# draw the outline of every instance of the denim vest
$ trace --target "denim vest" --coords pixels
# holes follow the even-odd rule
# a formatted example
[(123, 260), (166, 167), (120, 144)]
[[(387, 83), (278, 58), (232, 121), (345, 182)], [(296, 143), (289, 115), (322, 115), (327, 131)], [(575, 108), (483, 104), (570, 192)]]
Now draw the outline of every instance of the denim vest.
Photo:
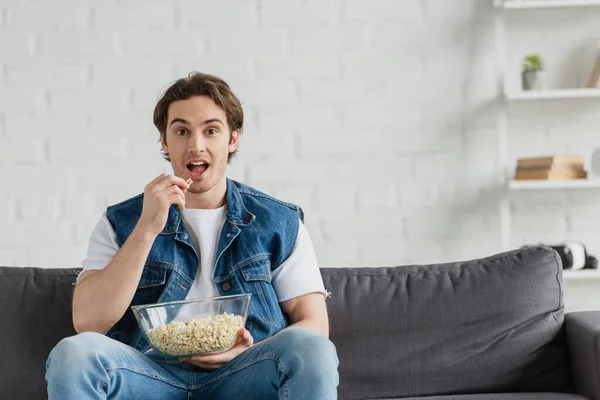
[[(303, 211), (297, 206), (283, 202), (235, 181), (227, 179), (226, 208), (226, 219), (219, 238), (213, 278), (220, 295), (252, 293), (246, 326), (257, 343), (287, 326), (288, 322), (279, 305), (275, 291), (271, 283), (272, 272), (280, 266), (292, 252), (299, 229), (299, 220), (303, 220)], [(147, 259), (131, 305), (136, 305), (181, 300), (185, 298), (196, 276), (199, 260), (199, 250), (194, 247), (177, 206), (172, 204), (164, 230), (156, 237)], [(143, 194), (107, 208), (107, 216), (115, 232), (118, 245), (122, 246), (133, 230), (142, 212), (143, 198)], [(125, 314), (108, 332), (108, 336), (131, 346), (144, 353), (150, 347), (140, 330), (130, 308)]]

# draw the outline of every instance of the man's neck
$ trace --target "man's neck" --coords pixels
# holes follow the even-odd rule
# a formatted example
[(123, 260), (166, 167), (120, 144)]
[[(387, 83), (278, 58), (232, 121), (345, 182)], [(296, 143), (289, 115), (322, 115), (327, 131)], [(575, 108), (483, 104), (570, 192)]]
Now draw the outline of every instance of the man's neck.
[(227, 182), (225, 176), (220, 182), (208, 191), (201, 193), (192, 193), (188, 191), (185, 193), (186, 203), (186, 208), (191, 209), (216, 209), (226, 205), (226, 200)]

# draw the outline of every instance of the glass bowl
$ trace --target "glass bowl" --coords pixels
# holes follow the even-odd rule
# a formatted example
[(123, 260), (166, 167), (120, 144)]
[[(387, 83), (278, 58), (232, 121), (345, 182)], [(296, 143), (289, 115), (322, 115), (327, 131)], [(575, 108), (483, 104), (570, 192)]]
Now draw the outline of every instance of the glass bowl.
[(193, 299), (178, 301), (132, 306), (131, 308), (140, 328), (152, 349), (167, 358), (190, 357), (196, 355), (227, 351), (236, 343), (241, 328), (245, 326), (251, 298), (251, 294), (240, 294), (236, 295)]

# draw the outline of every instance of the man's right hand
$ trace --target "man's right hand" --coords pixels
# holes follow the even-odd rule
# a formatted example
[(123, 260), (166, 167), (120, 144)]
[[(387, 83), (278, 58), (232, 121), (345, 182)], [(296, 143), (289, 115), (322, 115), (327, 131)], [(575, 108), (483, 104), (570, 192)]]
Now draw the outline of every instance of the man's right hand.
[[(144, 266), (156, 236), (163, 230), (168, 218), (169, 209), (172, 204), (177, 204), (182, 211), (185, 207), (185, 198), (184, 191), (188, 190), (189, 186), (182, 178), (166, 174), (162, 174), (145, 186), (142, 212), (135, 229), (116, 253), (109, 264), (102, 270), (86, 273), (75, 288), (73, 299), (73, 323), (77, 333), (86, 332), (98, 332), (104, 334), (121, 319), (127, 310), (136, 292)], [(99, 297), (106, 301), (98, 302)]]
[(138, 226), (143, 228), (146, 232), (157, 235), (163, 230), (166, 224), (170, 206), (173, 204), (177, 204), (180, 210), (185, 209), (185, 197), (184, 192), (189, 189), (189, 185), (182, 178), (164, 173), (156, 178), (145, 187), (142, 213), (138, 222)]

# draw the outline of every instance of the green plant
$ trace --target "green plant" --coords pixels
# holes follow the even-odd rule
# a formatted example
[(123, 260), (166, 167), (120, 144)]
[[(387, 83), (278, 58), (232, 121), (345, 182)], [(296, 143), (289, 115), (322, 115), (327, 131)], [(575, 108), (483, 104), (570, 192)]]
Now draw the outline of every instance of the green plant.
[(523, 65), (523, 72), (538, 72), (543, 70), (543, 62), (539, 54), (532, 54), (525, 57)]

